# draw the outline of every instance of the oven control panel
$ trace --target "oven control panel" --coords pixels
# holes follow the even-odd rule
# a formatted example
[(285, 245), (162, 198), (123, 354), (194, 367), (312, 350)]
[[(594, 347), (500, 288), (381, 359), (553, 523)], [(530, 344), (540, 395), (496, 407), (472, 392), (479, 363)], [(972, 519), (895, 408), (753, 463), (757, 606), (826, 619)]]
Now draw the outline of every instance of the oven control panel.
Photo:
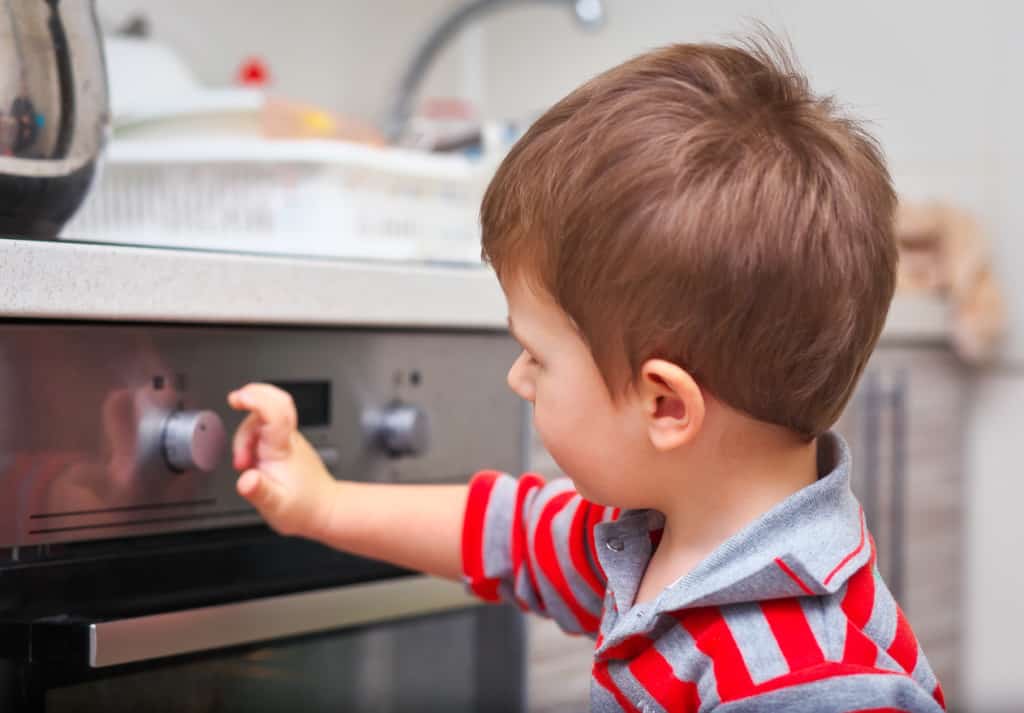
[(505, 374), (518, 352), (514, 341), (504, 332), (24, 323), (0, 323), (0, 547), (127, 537), (254, 524), (261, 519), (236, 492), (230, 453), (231, 436), (245, 415), (226, 406), (228, 392), (252, 381), (273, 383), (291, 394), (298, 413), (299, 427), (337, 478), (385, 482), (460, 482), (484, 467), (518, 472), (523, 466), (526, 408), (505, 386)]

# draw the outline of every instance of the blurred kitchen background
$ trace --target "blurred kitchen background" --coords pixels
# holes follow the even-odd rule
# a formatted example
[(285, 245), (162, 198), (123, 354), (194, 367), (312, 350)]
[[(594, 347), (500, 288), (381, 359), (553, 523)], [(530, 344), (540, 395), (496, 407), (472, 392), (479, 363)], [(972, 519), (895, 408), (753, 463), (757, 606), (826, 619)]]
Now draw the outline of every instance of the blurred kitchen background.
[[(107, 44), (115, 130), (99, 183), (63, 235), (72, 238), (228, 250), (439, 262), (476, 268), (476, 201), (494, 165), (531, 119), (586, 78), (648, 48), (668, 43), (725, 39), (763, 22), (788, 36), (813, 84), (867, 120), (886, 151), (903, 204), (898, 227), (904, 256), (901, 289), (881, 346), (842, 426), (859, 454), (858, 487), (878, 537), (880, 561), (958, 710), (1001, 710), (1024, 698), (1016, 654), (1024, 633), (1024, 575), (1018, 554), (1024, 541), (1024, 483), (1018, 450), (1024, 400), (1024, 204), (1018, 193), (1024, 181), (1024, 86), (1014, 75), (1024, 63), (1024, 5), (1002, 2), (783, 2), (727, 0), (628, 0), (490, 3), (441, 43), (411, 95), (401, 150), (387, 147), (401, 77), (434, 26), (466, 4), (447, 0), (267, 0), (97, 0)], [(590, 643), (531, 623), (528, 701), (534, 712), (586, 709)], [(553, 475), (556, 469), (537, 447), (534, 468)]]

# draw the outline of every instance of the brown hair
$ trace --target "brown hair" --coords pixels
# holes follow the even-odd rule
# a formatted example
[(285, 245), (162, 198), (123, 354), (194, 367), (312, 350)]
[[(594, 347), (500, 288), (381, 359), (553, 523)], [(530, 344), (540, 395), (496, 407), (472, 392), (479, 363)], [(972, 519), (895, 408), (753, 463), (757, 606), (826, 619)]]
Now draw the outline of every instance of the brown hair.
[(768, 36), (737, 45), (679, 44), (641, 55), (590, 80), (550, 108), (513, 147), (490, 183), (482, 204), (483, 253), (503, 281), (522, 278), (552, 297), (578, 327), (614, 397), (634, 382), (645, 359), (663, 357), (685, 368), (716, 397), (758, 419), (782, 425), (811, 438), (829, 428), (840, 415), (879, 336), (894, 291), (897, 256), (893, 234), (894, 190), (878, 145), (855, 121), (840, 115), (832, 99), (814, 96), (781, 42)]

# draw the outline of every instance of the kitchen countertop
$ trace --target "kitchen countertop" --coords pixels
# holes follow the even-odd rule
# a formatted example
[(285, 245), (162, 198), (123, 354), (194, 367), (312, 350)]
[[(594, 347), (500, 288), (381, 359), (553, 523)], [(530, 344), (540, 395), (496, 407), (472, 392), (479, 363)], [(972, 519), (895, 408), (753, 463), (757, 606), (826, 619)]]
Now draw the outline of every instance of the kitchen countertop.
[(503, 295), (491, 271), (473, 266), (432, 267), (314, 258), (296, 258), (63, 242), (0, 240), (0, 317), (238, 324), (437, 326), (465, 328), (505, 328), (507, 314)]
[[(48, 242), (0, 239), (0, 317), (7, 318), (241, 324), (392, 326), (504, 329), (507, 306), (491, 270), (472, 266), (425, 266), (346, 261), (334, 259), (278, 257), (65, 242)], [(948, 339), (946, 305), (936, 298), (898, 296), (892, 307), (882, 340), (942, 342)]]

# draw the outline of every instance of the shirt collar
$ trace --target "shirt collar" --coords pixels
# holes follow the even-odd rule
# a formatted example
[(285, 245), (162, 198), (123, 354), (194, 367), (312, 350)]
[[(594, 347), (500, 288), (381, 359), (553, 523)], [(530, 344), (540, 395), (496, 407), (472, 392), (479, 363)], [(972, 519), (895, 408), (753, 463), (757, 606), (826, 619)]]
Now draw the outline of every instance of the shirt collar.
[[(834, 593), (870, 559), (872, 545), (865, 529), (863, 512), (850, 488), (850, 453), (846, 442), (838, 434), (828, 433), (818, 439), (819, 480), (798, 491), (720, 545), (694, 569), (666, 588), (653, 604), (653, 614), (700, 606), (715, 606), (788, 597)], [(623, 556), (634, 563), (645, 548), (648, 560), (651, 552), (651, 532), (663, 526), (664, 517), (651, 510), (625, 511), (618, 520), (599, 524), (595, 529), (598, 555), (617, 603), (633, 602), (640, 577), (623, 565)], [(647, 561), (640, 563), (640, 575)]]

